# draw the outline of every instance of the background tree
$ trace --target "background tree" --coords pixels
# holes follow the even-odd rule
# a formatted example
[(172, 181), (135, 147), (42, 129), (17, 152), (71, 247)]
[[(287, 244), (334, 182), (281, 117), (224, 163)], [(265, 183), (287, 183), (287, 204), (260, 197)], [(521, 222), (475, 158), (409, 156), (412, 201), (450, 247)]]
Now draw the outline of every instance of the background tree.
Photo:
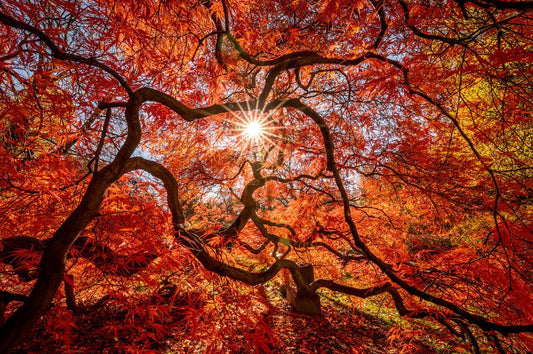
[[(256, 285), (283, 278), (285, 293), (298, 312), (321, 313), (320, 295), (345, 294), (354, 300), (376, 297), (409, 321), (409, 325), (431, 336), (438, 325), (438, 335), (473, 350), (532, 351), (533, 318), (532, 274), (533, 150), (531, 1), (442, 1), (434, 4), (402, 1), (231, 1), (53, 1), (5, 1), (0, 5), (1, 67), (1, 187), (2, 235), (0, 254), (2, 275), (0, 352), (14, 347), (50, 308), (64, 326), (54, 333), (70, 339), (70, 322), (104, 305), (121, 310), (134, 328), (137, 313), (149, 314), (152, 340), (165, 333), (164, 322), (177, 317), (194, 319), (193, 311), (210, 311), (205, 298), (206, 282), (222, 302), (237, 298), (245, 313), (264, 306), (265, 295), (241, 284)], [(243, 325), (263, 328), (249, 339), (265, 351), (268, 331), (259, 317), (249, 315)], [(228, 330), (240, 331), (227, 310), (218, 312)], [(113, 323), (107, 327), (107, 336), (125, 329)], [(240, 282), (225, 282), (214, 273)], [(171, 312), (180, 303), (182, 313)]]

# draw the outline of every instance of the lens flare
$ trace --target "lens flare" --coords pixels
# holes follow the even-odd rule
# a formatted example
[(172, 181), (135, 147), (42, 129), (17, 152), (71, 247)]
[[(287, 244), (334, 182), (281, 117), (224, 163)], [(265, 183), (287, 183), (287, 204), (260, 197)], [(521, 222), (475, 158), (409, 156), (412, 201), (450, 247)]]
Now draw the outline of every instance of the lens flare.
[(280, 107), (276, 107), (267, 112), (263, 111), (257, 106), (258, 102), (253, 103), (249, 102), (244, 104), (237, 104), (238, 109), (228, 107), (228, 111), (233, 118), (231, 122), (232, 128), (236, 139), (236, 146), (240, 146), (241, 155), (245, 155), (251, 153), (258, 153), (264, 149), (271, 149), (277, 145), (276, 140), (279, 138), (276, 132), (279, 128), (272, 116), (273, 112)]
[(260, 136), (263, 132), (263, 128), (260, 122), (256, 121), (250, 121), (245, 128), (244, 132), (248, 137), (252, 138), (256, 138)]
[(238, 121), (234, 122), (236, 130), (239, 134), (243, 143), (246, 145), (250, 145), (254, 146), (259, 145), (263, 145), (271, 143), (269, 136), (273, 136), (270, 116), (259, 111), (253, 111), (251, 112), (240, 112)]

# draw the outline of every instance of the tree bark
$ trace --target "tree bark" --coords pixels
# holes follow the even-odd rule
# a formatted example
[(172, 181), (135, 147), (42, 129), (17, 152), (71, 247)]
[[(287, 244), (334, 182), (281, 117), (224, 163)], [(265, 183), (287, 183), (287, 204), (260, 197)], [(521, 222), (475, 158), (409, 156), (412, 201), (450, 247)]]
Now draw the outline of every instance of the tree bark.
[(293, 276), (296, 286), (291, 282), (285, 283), (286, 297), (290, 304), (292, 305), (296, 312), (311, 315), (319, 315), (321, 312), (321, 306), (320, 299), (316, 292), (309, 285), (314, 282), (314, 271), (313, 266), (309, 264), (299, 266), (300, 278)]

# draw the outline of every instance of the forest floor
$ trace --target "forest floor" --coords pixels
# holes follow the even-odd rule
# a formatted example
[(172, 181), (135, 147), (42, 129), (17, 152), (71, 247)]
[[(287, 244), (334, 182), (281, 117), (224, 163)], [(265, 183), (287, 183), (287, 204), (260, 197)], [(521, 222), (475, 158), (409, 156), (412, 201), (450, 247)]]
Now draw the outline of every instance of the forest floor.
[[(388, 326), (382, 321), (371, 316), (343, 308), (341, 305), (322, 300), (322, 314), (318, 316), (308, 316), (295, 313), (289, 304), (283, 301), (276, 301), (276, 311), (268, 316), (271, 325), (280, 341), (279, 347), (273, 348), (275, 353), (398, 353), (402, 352), (417, 353), (425, 353), (430, 352), (423, 343), (414, 340), (407, 343), (400, 343), (396, 340), (390, 339)], [(406, 350), (401, 350), (402, 346)]]
[[(287, 302), (277, 291), (274, 284), (260, 289), (266, 300), (253, 311), (241, 312), (246, 314), (232, 320), (228, 318), (216, 319), (216, 313), (227, 313), (226, 306), (222, 311), (219, 304), (207, 312), (203, 310), (187, 317), (175, 312), (171, 319), (149, 312), (144, 303), (144, 315), (132, 314), (124, 309), (118, 310), (112, 302), (77, 317), (69, 316), (68, 310), (52, 311), (45, 318), (31, 333), (23, 345), (18, 349), (18, 353), (141, 353), (335, 353), (422, 353), (435, 352), (420, 337), (404, 335), (394, 331), (393, 326), (374, 316), (360, 312), (336, 299), (322, 297), (322, 315), (312, 316), (295, 313)], [(208, 307), (206, 303), (196, 302), (196, 309)], [(222, 334), (216, 327), (225, 328), (226, 334)], [(251, 316), (255, 319), (247, 323)], [(59, 323), (64, 320), (65, 326)], [(66, 325), (70, 321), (74, 324)]]

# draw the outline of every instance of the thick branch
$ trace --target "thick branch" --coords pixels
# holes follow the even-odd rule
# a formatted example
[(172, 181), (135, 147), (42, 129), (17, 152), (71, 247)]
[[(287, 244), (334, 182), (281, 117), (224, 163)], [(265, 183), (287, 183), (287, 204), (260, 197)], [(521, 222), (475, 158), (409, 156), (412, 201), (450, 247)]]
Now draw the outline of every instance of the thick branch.
[(177, 195), (177, 181), (170, 171), (163, 166), (155, 162), (140, 157), (130, 158), (126, 165), (126, 170), (142, 169), (152, 174), (163, 181), (167, 194), (168, 201), (171, 211), (174, 225), (176, 232), (176, 239), (183, 245), (188, 248), (202, 265), (208, 270), (220, 275), (251, 285), (261, 284), (271, 279), (283, 268), (288, 268), (291, 272), (295, 281), (299, 288), (306, 289), (310, 289), (301, 273), (298, 265), (293, 261), (282, 259), (278, 260), (265, 271), (258, 273), (252, 273), (226, 264), (212, 257), (209, 253), (203, 246), (203, 240), (196, 234), (183, 228), (183, 217), (177, 196), (173, 199), (170, 198), (171, 195)]
[(331, 280), (325, 280), (321, 279), (311, 283), (311, 288), (315, 290), (321, 288), (325, 288), (346, 294), (356, 296), (362, 298), (366, 298), (384, 293), (389, 293), (393, 299), (396, 308), (401, 316), (405, 316), (413, 318), (420, 318), (427, 317), (430, 313), (427, 311), (411, 311), (406, 309), (401, 296), (391, 283), (386, 283), (373, 287), (362, 289), (339, 284)]
[(167, 192), (167, 201), (171, 211), (174, 223), (178, 224), (182, 224), (186, 221), (183, 212), (179, 199), (178, 192), (178, 183), (172, 174), (162, 165), (156, 162), (145, 159), (141, 157), (135, 157), (129, 159), (125, 165), (124, 169), (124, 173), (139, 169), (147, 172), (158, 178), (162, 181)]
[(294, 107), (311, 118), (315, 122), (322, 132), (327, 160), (328, 170), (332, 172), (343, 202), (344, 216), (345, 221), (348, 225), (355, 244), (368, 259), (374, 263), (395, 283), (411, 294), (440, 306), (450, 309), (458, 315), (477, 325), (482, 329), (488, 331), (495, 330), (503, 334), (525, 332), (533, 332), (533, 324), (527, 325), (504, 325), (492, 322), (481, 316), (469, 312), (451, 302), (425, 292), (409, 284), (402, 279), (392, 270), (392, 266), (384, 261), (372, 252), (361, 238), (357, 228), (351, 216), (349, 197), (345, 188), (334, 158), (334, 146), (329, 129), (323, 118), (314, 110), (297, 100), (290, 100), (286, 102), (286, 106)]
[(95, 173), (80, 203), (54, 234), (47, 244), (40, 261), (40, 274), (27, 300), (6, 322), (0, 329), (0, 352), (6, 352), (20, 342), (30, 328), (47, 310), (53, 299), (58, 288), (63, 280), (65, 268), (65, 260), (69, 249), (78, 235), (89, 223), (95, 217), (102, 202), (107, 188), (123, 174), (124, 165), (139, 143), (141, 134), (140, 123), (138, 119), (139, 107), (143, 102), (140, 96), (134, 93), (130, 97), (126, 105), (125, 116), (128, 130), (126, 140), (111, 163)]
[(374, 48), (376, 48), (380, 45), (387, 30), (388, 26), (385, 13), (383, 6), (383, 1), (381, 0), (375, 1), (373, 0), (371, 1), (375, 9), (377, 9), (379, 18), (380, 20), (380, 31), (373, 45)]

